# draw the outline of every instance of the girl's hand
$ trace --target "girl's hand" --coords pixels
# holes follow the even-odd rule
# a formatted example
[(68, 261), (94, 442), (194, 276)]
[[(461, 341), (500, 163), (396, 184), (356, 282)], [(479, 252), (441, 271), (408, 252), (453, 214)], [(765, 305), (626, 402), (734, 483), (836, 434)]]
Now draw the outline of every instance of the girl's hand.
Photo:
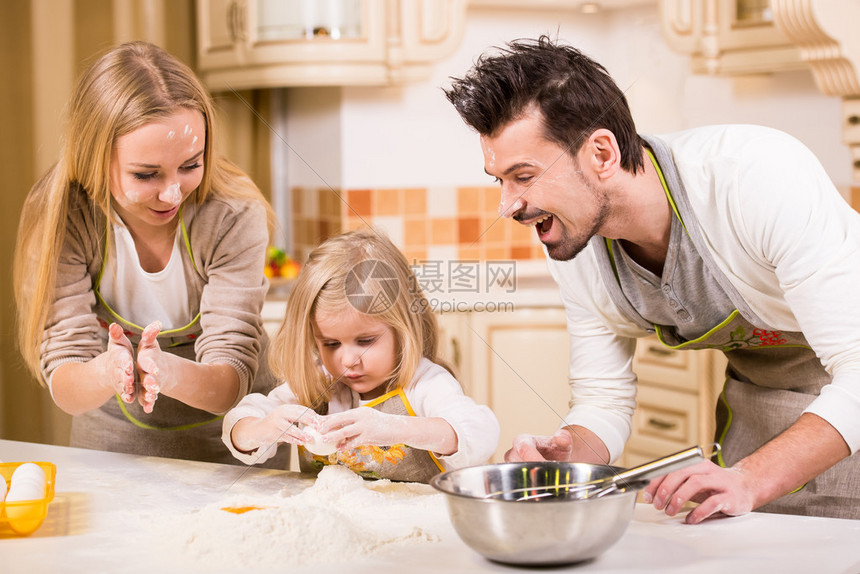
[(418, 422), (418, 417), (409, 417), (384, 413), (372, 408), (360, 407), (343, 412), (321, 417), (322, 421), (317, 428), (326, 441), (337, 445), (338, 450), (348, 450), (362, 445), (377, 446), (387, 446), (407, 442), (409, 433), (408, 424), (408, 419)]
[(120, 325), (113, 323), (109, 327), (109, 337), (107, 349), (107, 384), (127, 403), (133, 402), (135, 397), (133, 348), (131, 343), (124, 333)]
[(311, 408), (300, 405), (283, 405), (278, 407), (263, 418), (247, 417), (239, 420), (233, 427), (231, 431), (231, 440), (237, 449), (244, 452), (252, 452), (260, 448), (267, 448), (272, 445), (281, 442), (300, 444), (310, 441), (311, 437), (306, 433), (302, 431), (299, 425), (308, 425), (316, 427), (320, 418)]
[(159, 393), (170, 389), (175, 383), (170, 371), (166, 354), (162, 352), (156, 339), (161, 329), (161, 324), (158, 320), (146, 327), (142, 333), (137, 355), (137, 367), (140, 377), (141, 391), (138, 395), (138, 400), (146, 413), (151, 413)]

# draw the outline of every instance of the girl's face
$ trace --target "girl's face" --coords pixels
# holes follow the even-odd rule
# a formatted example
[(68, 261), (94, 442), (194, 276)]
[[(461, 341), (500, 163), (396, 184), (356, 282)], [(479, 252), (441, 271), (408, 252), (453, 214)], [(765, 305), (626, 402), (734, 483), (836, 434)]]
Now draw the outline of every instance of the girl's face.
[(144, 125), (136, 130), (118, 138), (113, 149), (111, 165), (111, 194), (114, 200), (114, 208), (129, 228), (139, 231), (148, 227), (163, 227), (174, 220), (181, 204), (199, 185), (203, 176), (203, 155), (206, 143), (204, 116), (197, 110), (183, 109), (164, 120)]
[(334, 378), (338, 379), (360, 395), (363, 400), (369, 400), (381, 396), (385, 390), (384, 384), (389, 380), (396, 365), (396, 339), (393, 329), (386, 324), (361, 313), (348, 306), (346, 311), (339, 310), (333, 313), (317, 311), (312, 324), (313, 331), (319, 354), (326, 369)]

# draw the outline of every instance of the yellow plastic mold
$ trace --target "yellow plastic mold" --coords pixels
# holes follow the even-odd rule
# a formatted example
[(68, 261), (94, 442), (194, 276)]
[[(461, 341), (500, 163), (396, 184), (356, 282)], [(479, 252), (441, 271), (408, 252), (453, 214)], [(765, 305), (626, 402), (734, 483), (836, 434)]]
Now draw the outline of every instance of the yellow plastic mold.
[[(0, 529), (7, 524), (18, 535), (26, 536), (34, 532), (40, 527), (46, 516), (49, 503), (54, 499), (54, 485), (56, 473), (56, 466), (52, 463), (47, 462), (31, 461), (36, 465), (40, 466), (45, 473), (46, 483), (44, 496), (40, 499), (12, 502), (0, 502)], [(11, 462), (9, 463), (0, 463), (0, 472), (9, 487), (14, 470), (25, 462)]]

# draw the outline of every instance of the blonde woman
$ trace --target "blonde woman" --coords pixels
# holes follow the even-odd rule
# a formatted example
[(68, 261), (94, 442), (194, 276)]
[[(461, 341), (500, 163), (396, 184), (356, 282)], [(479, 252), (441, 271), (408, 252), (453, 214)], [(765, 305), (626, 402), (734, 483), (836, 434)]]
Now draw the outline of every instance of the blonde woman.
[(30, 191), (21, 216), (14, 271), (20, 349), (29, 368), (50, 391), (56, 405), (73, 416), (71, 446), (132, 453), (225, 462), (233, 460), (220, 442), (220, 416), (252, 389), (265, 390), (270, 379), (261, 356), (266, 342), (259, 314), (267, 286), (263, 272), (271, 209), (249, 177), (213, 152), (213, 108), (209, 96), (189, 68), (155, 45), (137, 42), (117, 46), (93, 63), (81, 76), (69, 104), (61, 158)]
[(297, 443), (302, 471), (317, 472), (327, 464), (342, 464), (366, 477), (425, 482), (440, 471), (486, 462), (498, 446), (499, 426), (494, 413), (467, 397), (453, 375), (438, 363), (436, 321), (404, 256), (389, 239), (371, 231), (353, 231), (329, 239), (311, 253), (289, 298), (285, 318), (272, 344), (270, 359), (274, 374), (287, 381), (267, 395), (252, 393), (224, 417), (223, 441), (239, 460), (253, 465), (274, 455), (280, 442)]

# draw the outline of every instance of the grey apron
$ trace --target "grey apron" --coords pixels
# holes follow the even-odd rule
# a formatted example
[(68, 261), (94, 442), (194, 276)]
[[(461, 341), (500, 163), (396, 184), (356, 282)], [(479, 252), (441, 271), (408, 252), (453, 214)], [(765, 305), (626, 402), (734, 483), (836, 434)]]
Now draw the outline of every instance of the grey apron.
[[(716, 439), (723, 447), (716, 461), (722, 466), (732, 466), (790, 427), (832, 379), (801, 333), (777, 331), (752, 324), (738, 309), (734, 309), (725, 319), (699, 337), (688, 340), (679, 335), (675, 325), (647, 325), (664, 345), (677, 350), (716, 349), (723, 351), (728, 361), (726, 382), (716, 409)], [(757, 509), (767, 512), (860, 519), (860, 455), (853, 455), (843, 460), (793, 492)], [(596, 244), (602, 247), (599, 256), (609, 263), (600, 266), (614, 302), (640, 325), (646, 321), (632, 307), (619, 286), (616, 257), (613, 253), (613, 243), (602, 239)], [(675, 177), (675, 195), (671, 194), (658, 164), (652, 157), (673, 210), (694, 244), (699, 237), (695, 219), (690, 211), (682, 221), (679, 207), (686, 206), (683, 188)], [(719, 269), (708, 257), (701, 257), (713, 279), (726, 293), (726, 300), (739, 301), (739, 296)], [(667, 171), (673, 168), (670, 157), (661, 158)], [(706, 299), (693, 302), (698, 306), (708, 306), (710, 301)]]
[[(302, 446), (298, 446), (300, 471), (317, 474), (324, 466), (336, 464), (346, 466), (364, 478), (387, 479), (394, 481), (428, 483), (431, 478), (445, 469), (431, 452), (410, 447), (402, 443), (389, 446), (374, 446), (364, 445), (348, 451), (339, 451), (327, 456), (314, 455)], [(353, 403), (352, 408), (374, 408), (384, 413), (405, 416), (416, 416), (402, 388), (398, 388), (362, 406)]]
[[(170, 397), (159, 394), (152, 413), (146, 414), (136, 400), (128, 405), (117, 394), (100, 407), (73, 418), (69, 446), (133, 454), (234, 464), (241, 464), (228, 450), (221, 439), (223, 417), (187, 405)], [(201, 331), (199, 311), (188, 324), (180, 328), (161, 331), (157, 339), (162, 350), (192, 361), (196, 360), (194, 344)], [(98, 301), (95, 310), (106, 346), (109, 323), (117, 322), (136, 350), (144, 327), (117, 315), (101, 295), (99, 290), (104, 264), (94, 287)], [(275, 381), (269, 372), (267, 356), (268, 340), (264, 333), (257, 377), (251, 391), (266, 393), (275, 386)], [(285, 450), (260, 466), (283, 469), (288, 468), (289, 450)], [(180, 210), (180, 227), (187, 253), (196, 270), (196, 265)], [(193, 308), (199, 307), (199, 302), (195, 302)], [(107, 248), (103, 262), (108, 255)]]

